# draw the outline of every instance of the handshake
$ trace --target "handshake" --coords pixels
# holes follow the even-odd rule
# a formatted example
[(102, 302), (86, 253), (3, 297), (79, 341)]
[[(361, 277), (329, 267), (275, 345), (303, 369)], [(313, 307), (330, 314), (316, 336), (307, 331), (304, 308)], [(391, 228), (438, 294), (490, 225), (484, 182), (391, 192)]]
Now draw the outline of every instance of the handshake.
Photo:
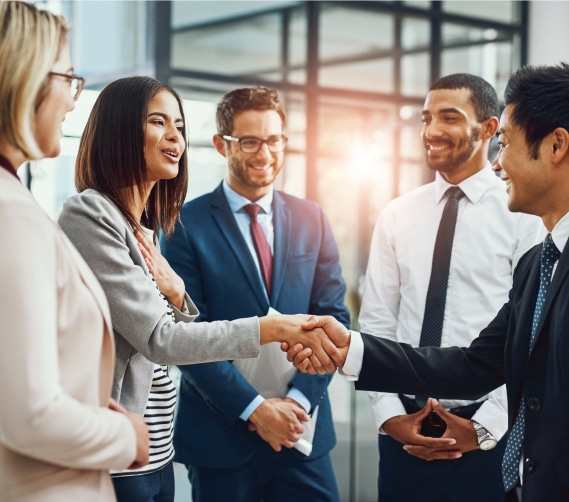
[(322, 374), (335, 372), (337, 368), (343, 368), (350, 344), (351, 335), (349, 330), (332, 316), (299, 315), (273, 315), (260, 318), (261, 338), (261, 343), (274, 342), (281, 342), (281, 349), (287, 353), (287, 358), (300, 371), (311, 374)]

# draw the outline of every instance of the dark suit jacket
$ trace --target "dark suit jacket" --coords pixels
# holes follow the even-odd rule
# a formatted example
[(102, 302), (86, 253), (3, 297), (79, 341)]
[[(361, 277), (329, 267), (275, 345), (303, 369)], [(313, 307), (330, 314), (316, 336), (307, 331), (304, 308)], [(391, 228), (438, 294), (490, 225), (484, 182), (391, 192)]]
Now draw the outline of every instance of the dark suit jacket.
[(414, 349), (408, 345), (394, 343), (364, 334), (364, 356), (361, 374), (356, 389), (409, 393), (422, 392), (435, 397), (462, 398), (474, 399), (481, 396), (505, 382), (507, 386), (510, 429), (513, 424), (523, 395), (525, 399), (525, 421), (523, 502), (569, 501), (569, 252), (567, 245), (561, 256), (550, 286), (537, 331), (537, 337), (533, 351), (529, 356), (529, 343), (535, 303), (539, 286), (541, 244), (527, 252), (517, 266), (509, 299), (491, 323), (468, 348), (428, 348)]
[[(239, 229), (220, 184), (217, 189), (184, 205), (181, 214), (182, 224), (178, 224), (173, 235), (162, 243), (163, 252), (171, 265), (183, 279), (188, 293), (200, 311), (198, 321), (231, 320), (242, 317), (265, 315), (269, 308), (261, 281), (252, 256)], [(349, 313), (344, 304), (345, 286), (341, 273), (338, 251), (328, 221), (318, 204), (275, 191), (273, 205), (275, 239), (271, 306), (283, 314), (306, 313), (333, 315), (346, 326), (349, 322)], [(245, 422), (238, 417), (258, 393), (241, 375), (229, 361), (181, 367), (182, 379), (175, 429), (176, 460), (188, 464), (219, 468), (239, 466), (246, 462), (258, 448), (271, 448), (255, 433), (249, 432)], [(312, 376), (298, 373), (290, 383), (304, 393), (313, 407), (319, 406), (317, 423), (311, 458), (327, 453), (336, 444), (327, 390), (331, 376)], [(297, 460), (307, 458), (295, 450), (282, 449), (283, 458)]]

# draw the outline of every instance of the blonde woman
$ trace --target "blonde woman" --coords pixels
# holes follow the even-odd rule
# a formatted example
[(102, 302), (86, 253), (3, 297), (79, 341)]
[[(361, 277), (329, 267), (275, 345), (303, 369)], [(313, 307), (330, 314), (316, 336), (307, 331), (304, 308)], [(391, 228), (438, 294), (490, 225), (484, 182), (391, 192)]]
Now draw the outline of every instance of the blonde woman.
[(73, 75), (67, 40), (68, 26), (64, 19), (22, 2), (2, 1), (0, 5), (0, 168), (0, 320), (0, 501), (106, 501), (116, 499), (108, 470), (144, 466), (148, 460), (148, 432), (141, 417), (125, 410), (110, 399), (114, 360), (114, 344), (106, 299), (95, 277), (60, 229), (41, 209), (16, 175), (19, 168), (27, 160), (58, 156), (60, 150), (61, 124), (81, 91), (83, 78)]

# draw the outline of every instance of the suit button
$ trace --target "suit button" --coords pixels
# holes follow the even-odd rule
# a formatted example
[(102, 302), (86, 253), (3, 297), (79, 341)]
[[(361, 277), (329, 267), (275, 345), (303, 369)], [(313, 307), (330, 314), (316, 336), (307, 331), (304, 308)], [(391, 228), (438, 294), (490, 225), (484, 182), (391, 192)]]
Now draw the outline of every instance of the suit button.
[(529, 410), (533, 412), (539, 411), (540, 407), (540, 403), (539, 399), (534, 397), (531, 397), (527, 399), (526, 404)]
[(535, 463), (532, 459), (528, 458), (526, 458), (524, 462), (525, 471), (530, 474), (534, 473), (535, 471)]

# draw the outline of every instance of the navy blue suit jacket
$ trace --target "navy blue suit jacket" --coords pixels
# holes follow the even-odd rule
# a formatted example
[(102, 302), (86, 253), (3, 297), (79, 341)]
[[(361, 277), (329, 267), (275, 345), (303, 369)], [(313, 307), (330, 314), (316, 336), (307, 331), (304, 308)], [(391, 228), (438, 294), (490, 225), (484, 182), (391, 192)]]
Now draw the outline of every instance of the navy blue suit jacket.
[(391, 342), (364, 334), (364, 356), (362, 369), (356, 388), (360, 390), (373, 390), (414, 394), (419, 392), (438, 397), (474, 399), (505, 383), (507, 387), (509, 418), (509, 427), (513, 425), (522, 397), (525, 415), (523, 502), (564, 502), (569, 500), (569, 249), (567, 245), (560, 258), (549, 289), (537, 329), (537, 336), (531, 356), (529, 350), (532, 321), (539, 284), (541, 243), (526, 253), (517, 266), (509, 299), (494, 319), (471, 344), (469, 348), (428, 348), (414, 349), (408, 345)]
[[(181, 212), (182, 224), (178, 223), (172, 236), (161, 243), (164, 256), (185, 282), (186, 290), (200, 311), (198, 321), (231, 320), (244, 317), (265, 315), (269, 308), (258, 271), (225, 197), (223, 189), (220, 184), (213, 192), (186, 203)], [(344, 303), (345, 285), (341, 273), (338, 250), (329, 224), (321, 208), (315, 203), (275, 191), (273, 200), (274, 230), (274, 254), (271, 299), (271, 307), (284, 314), (307, 313), (332, 315), (345, 325), (349, 325), (349, 313)], [(183, 366), (174, 437), (177, 462), (199, 466), (220, 468), (242, 466), (258, 448), (271, 448), (257, 434), (247, 430), (246, 423), (238, 417), (258, 393), (228, 361)], [(313, 410), (318, 405), (318, 416), (311, 458), (327, 453), (336, 443), (327, 389), (331, 376), (312, 376), (299, 373), (290, 382), (309, 399)], [(295, 450), (286, 448), (282, 450), (283, 459), (296, 461), (308, 458)]]

